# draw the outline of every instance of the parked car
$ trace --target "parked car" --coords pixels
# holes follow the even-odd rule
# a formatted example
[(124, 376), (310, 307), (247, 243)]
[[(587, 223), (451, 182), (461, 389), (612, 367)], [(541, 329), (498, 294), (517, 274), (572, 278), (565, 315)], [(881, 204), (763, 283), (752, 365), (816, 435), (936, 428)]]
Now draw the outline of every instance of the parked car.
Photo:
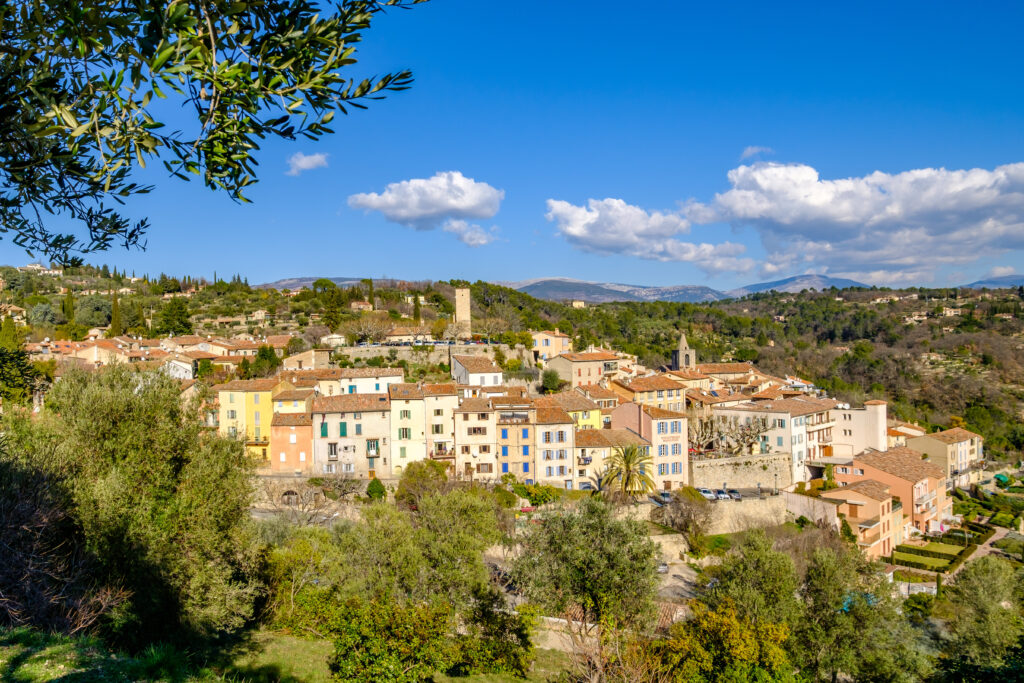
[(741, 500), (742, 497), (739, 491), (735, 489), (728, 489), (727, 492), (732, 500)]
[(664, 562), (658, 563), (657, 572), (660, 574), (667, 574), (669, 570), (668, 564)]
[(720, 489), (715, 492), (717, 500), (729, 500), (730, 498), (729, 494), (724, 489)]
[(716, 500), (716, 494), (709, 489), (705, 488), (701, 488), (697, 490), (705, 499), (710, 500)]
[(671, 502), (673, 495), (671, 491), (661, 491), (657, 494), (660, 497), (661, 501), (666, 503)]

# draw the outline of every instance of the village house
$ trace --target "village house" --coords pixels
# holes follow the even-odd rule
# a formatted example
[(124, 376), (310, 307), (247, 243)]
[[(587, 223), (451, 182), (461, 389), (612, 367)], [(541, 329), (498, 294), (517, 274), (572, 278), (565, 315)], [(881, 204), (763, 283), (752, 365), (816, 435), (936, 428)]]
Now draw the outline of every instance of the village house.
[(269, 464), (271, 472), (287, 472), (299, 475), (313, 475), (313, 449), (312, 418), (310, 414), (303, 412), (282, 412), (273, 414), (271, 425), (270, 447), (272, 455)]
[(576, 489), (576, 482), (574, 460), (574, 445), (575, 423), (574, 418), (567, 412), (556, 405), (537, 406), (535, 414), (536, 462), (536, 477), (538, 482), (569, 490)]
[(456, 383), (475, 386), (501, 385), (503, 378), (503, 373), (500, 367), (491, 359), (483, 356), (467, 355), (451, 355), (451, 374)]
[(506, 396), (489, 399), (495, 413), (496, 421), (499, 476), (510, 473), (523, 483), (533, 484), (536, 476), (535, 467), (535, 441), (534, 437), (536, 409), (532, 399)]
[(688, 427), (686, 414), (649, 405), (641, 405), (633, 403), (622, 403), (611, 412), (611, 428), (616, 429), (625, 429), (635, 433), (650, 444), (654, 471), (650, 473), (657, 489), (662, 490), (675, 490), (689, 485)]
[(325, 369), (331, 367), (330, 360), (331, 351), (327, 349), (311, 349), (285, 358), (282, 363), (282, 370), (299, 370), (310, 369), (314, 370)]
[(650, 453), (650, 442), (632, 431), (625, 429), (603, 429), (601, 430), (579, 430), (574, 436), (575, 449), (574, 460), (574, 488), (582, 490), (592, 490), (598, 488), (600, 479), (607, 469), (607, 462), (617, 448), (624, 448), (635, 445), (642, 453)]
[(889, 557), (897, 545), (903, 543), (903, 524), (902, 503), (893, 499), (889, 486), (878, 481), (865, 479), (835, 489), (821, 492), (821, 499), (836, 501), (838, 505), (837, 512), (842, 515), (854, 535), (858, 546), (869, 560), (875, 561), (884, 560)]
[(546, 361), (556, 356), (566, 353), (571, 352), (571, 339), (568, 335), (556, 330), (554, 331), (530, 331), (533, 342), (532, 350), (534, 354), (535, 360)]
[(313, 400), (312, 409), (314, 470), (326, 474), (338, 473), (357, 478), (366, 479), (391, 477), (390, 416), (390, 402), (387, 394), (364, 394), (360, 393), (318, 397)]
[(488, 398), (464, 398), (454, 411), (456, 460), (455, 464), (457, 475), (461, 478), (472, 480), (494, 481), (498, 479), (496, 440), (497, 428), (496, 414)]
[(578, 353), (564, 353), (550, 359), (547, 364), (548, 369), (555, 371), (563, 381), (569, 382), (571, 388), (587, 384), (598, 383), (607, 376), (615, 376), (619, 369), (619, 357), (614, 353), (603, 351)]
[(686, 410), (685, 393), (685, 387), (678, 382), (663, 375), (655, 375), (627, 380), (614, 380), (609, 383), (608, 388), (620, 396), (621, 401), (652, 406), (668, 410), (681, 411)]
[(535, 403), (538, 408), (558, 408), (567, 412), (573, 420), (576, 429), (603, 429), (603, 418), (600, 405), (577, 391), (569, 391), (545, 395), (535, 399)]
[(983, 439), (980, 435), (962, 428), (954, 428), (943, 431), (906, 438), (906, 446), (928, 455), (931, 461), (946, 471), (946, 488), (967, 487), (980, 481), (984, 463)]

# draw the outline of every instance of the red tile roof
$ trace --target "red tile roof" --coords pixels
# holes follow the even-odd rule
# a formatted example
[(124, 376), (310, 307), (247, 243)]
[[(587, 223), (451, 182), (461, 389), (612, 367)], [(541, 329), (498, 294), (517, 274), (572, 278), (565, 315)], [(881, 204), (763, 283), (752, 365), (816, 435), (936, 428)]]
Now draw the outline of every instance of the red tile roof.
[(329, 413), (390, 411), (390, 401), (387, 394), (343, 394), (341, 395), (314, 398), (312, 412)]

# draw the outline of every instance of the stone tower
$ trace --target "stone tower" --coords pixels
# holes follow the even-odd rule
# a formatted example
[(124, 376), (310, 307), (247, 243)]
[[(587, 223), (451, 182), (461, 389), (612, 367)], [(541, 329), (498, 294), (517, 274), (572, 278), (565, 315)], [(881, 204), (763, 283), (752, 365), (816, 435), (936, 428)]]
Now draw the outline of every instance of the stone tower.
[(467, 337), (471, 336), (471, 300), (469, 288), (457, 288), (455, 291), (455, 316), (454, 321), (460, 328), (460, 337)]
[(695, 370), (697, 363), (696, 352), (689, 347), (684, 332), (680, 337), (678, 348), (673, 351), (672, 364), (672, 369), (677, 370)]

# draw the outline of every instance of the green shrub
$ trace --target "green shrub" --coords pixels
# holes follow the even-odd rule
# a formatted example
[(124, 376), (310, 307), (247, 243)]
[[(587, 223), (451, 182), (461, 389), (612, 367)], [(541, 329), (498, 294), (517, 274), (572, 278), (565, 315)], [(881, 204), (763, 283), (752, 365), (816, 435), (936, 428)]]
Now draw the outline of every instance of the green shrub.
[(952, 560), (955, 556), (948, 553), (944, 553), (915, 546), (905, 545), (897, 545), (895, 551), (902, 553), (915, 555), (948, 561)]
[(378, 501), (383, 500), (386, 496), (386, 490), (383, 484), (376, 477), (369, 482), (366, 491), (367, 495), (371, 500)]

